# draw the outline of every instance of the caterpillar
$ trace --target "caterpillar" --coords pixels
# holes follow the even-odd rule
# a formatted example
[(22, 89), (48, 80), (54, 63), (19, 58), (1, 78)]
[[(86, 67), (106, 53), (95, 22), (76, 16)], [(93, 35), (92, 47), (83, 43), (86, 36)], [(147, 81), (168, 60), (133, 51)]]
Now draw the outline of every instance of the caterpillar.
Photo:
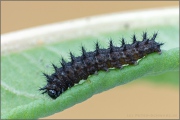
[(106, 49), (101, 49), (98, 42), (95, 43), (95, 49), (96, 50), (87, 52), (83, 46), (82, 47), (82, 55), (77, 57), (76, 57), (70, 52), (71, 61), (66, 63), (64, 59), (62, 57), (61, 64), (62, 67), (59, 68), (53, 64), (52, 65), (55, 71), (53, 74), (49, 75), (45, 73), (43, 73), (47, 80), (47, 85), (46, 85), (38, 90), (43, 90), (42, 94), (47, 93), (52, 99), (56, 99), (58, 97), (64, 92), (75, 85), (75, 84), (79, 83), (79, 81), (83, 79), (86, 80), (90, 74), (91, 76), (101, 70), (105, 71), (109, 71), (109, 68), (117, 68), (122, 69), (124, 64), (125, 65), (133, 65), (137, 64), (137, 61), (147, 55), (156, 52), (160, 54), (161, 54), (161, 50), (160, 47), (165, 43), (159, 43), (154, 40), (156, 39), (158, 32), (154, 33), (152, 37), (150, 38), (147, 37), (147, 32), (143, 32), (142, 39), (142, 41), (137, 41), (137, 39), (135, 35), (134, 34), (132, 39), (133, 39), (131, 44), (126, 44), (124, 38), (122, 38), (121, 43), (122, 43), (120, 47), (114, 46), (112, 40), (109, 41), (109, 47)]

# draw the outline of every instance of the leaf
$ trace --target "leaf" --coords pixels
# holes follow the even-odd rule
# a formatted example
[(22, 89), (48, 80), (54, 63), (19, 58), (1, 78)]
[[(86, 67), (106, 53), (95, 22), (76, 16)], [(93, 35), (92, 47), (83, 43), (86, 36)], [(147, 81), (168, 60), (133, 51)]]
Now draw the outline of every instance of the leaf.
[(166, 72), (163, 74), (150, 76), (142, 78), (139, 80), (140, 82), (143, 81), (153, 82), (154, 84), (165, 85), (165, 84), (174, 86), (175, 87), (179, 87), (179, 71), (169, 71), (171, 72)]
[(136, 66), (127, 66), (122, 69), (124, 70), (115, 69), (111, 69), (108, 73), (101, 71), (96, 75), (92, 75), (85, 81), (73, 87), (68, 90), (55, 100), (50, 99), (47, 95), (42, 95), (38, 90), (38, 88), (46, 84), (45, 78), (42, 75), (42, 71), (50, 74), (53, 73), (53, 69), (50, 63), (54, 63), (60, 66), (59, 62), (62, 55), (66, 60), (69, 60), (69, 49), (77, 56), (81, 54), (80, 49), (81, 44), (85, 46), (88, 51), (94, 50), (94, 43), (97, 39), (101, 43), (101, 47), (107, 47), (108, 38), (113, 38), (114, 42), (118, 45), (120, 37), (124, 37), (128, 39), (127, 42), (132, 41), (130, 39), (135, 31), (138, 36), (139, 41), (141, 38), (140, 36), (145, 29), (148, 29), (144, 27), (132, 28), (127, 30), (121, 29), (121, 30), (103, 33), (99, 33), (99, 35), (95, 36), (87, 36), (81, 37), (67, 41), (64, 41), (51, 44), (43, 45), (19, 52), (11, 53), (1, 56), (1, 66), (2, 70), (1, 83), (1, 96), (2, 100), (1, 102), (2, 108), (1, 110), (2, 118), (6, 119), (11, 118), (15, 119), (36, 118), (44, 117), (59, 112), (85, 100), (89, 98), (95, 94), (108, 90), (116, 86), (122, 85), (138, 78), (147, 76), (160, 74), (171, 71), (178, 71), (179, 67), (179, 48), (178, 44), (179, 38), (179, 28), (176, 24), (172, 24), (168, 25), (159, 25), (149, 26), (148, 28), (149, 37), (154, 31), (158, 30), (159, 35), (156, 41), (165, 42), (165, 44), (162, 48), (163, 50), (161, 56), (156, 53), (151, 54), (142, 59)]

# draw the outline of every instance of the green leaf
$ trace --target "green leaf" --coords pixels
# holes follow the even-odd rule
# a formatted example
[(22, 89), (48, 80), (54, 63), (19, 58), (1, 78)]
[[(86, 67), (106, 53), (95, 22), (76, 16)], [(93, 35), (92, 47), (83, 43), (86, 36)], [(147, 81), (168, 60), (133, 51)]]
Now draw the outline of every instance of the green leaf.
[[(48, 116), (61, 111), (68, 108), (89, 98), (95, 94), (108, 90), (116, 86), (122, 85), (138, 78), (152, 75), (156, 75), (168, 72), (174, 72), (179, 70), (179, 27), (175, 24), (171, 24), (167, 25), (158, 25), (150, 26), (145, 28), (143, 27), (133, 28), (126, 30), (123, 29), (115, 31), (103, 33), (100, 33), (96, 36), (88, 36), (80, 37), (66, 41), (64, 41), (43, 45), (26, 50), (14, 53), (4, 54), (1, 58), (1, 66), (2, 70), (1, 83), (1, 112), (2, 118), (11, 118), (16, 119), (21, 118), (25, 119), (26, 118), (38, 118)], [(50, 99), (47, 95), (42, 95), (38, 90), (38, 88), (44, 86), (46, 83), (45, 79), (42, 75), (42, 71), (50, 74), (53, 73), (53, 69), (50, 63), (54, 63), (60, 67), (59, 61), (62, 55), (66, 60), (69, 60), (69, 50), (73, 52), (77, 57), (81, 54), (80, 50), (80, 46), (84, 45), (88, 51), (94, 50), (94, 43), (97, 39), (101, 43), (101, 47), (107, 47), (110, 36), (118, 46), (120, 44), (119, 39), (122, 36), (128, 39), (127, 42), (132, 41), (130, 39), (134, 32), (138, 35), (139, 41), (141, 38), (140, 36), (144, 30), (147, 30), (150, 37), (157, 29), (159, 34), (157, 40), (166, 44), (162, 48), (163, 50), (161, 55), (154, 53), (147, 56), (139, 61), (138, 65), (134, 66), (125, 66), (122, 70), (116, 69), (111, 69), (108, 73), (103, 71), (99, 71), (97, 75), (91, 75), (88, 79), (73, 87), (68, 90), (55, 100)]]
[(139, 80), (140, 82), (145, 81), (149, 82), (153, 82), (154, 84), (165, 85), (165, 84), (174, 86), (175, 87), (179, 87), (179, 71), (171, 71), (169, 72), (165, 72), (164, 74), (156, 75), (156, 74), (152, 76), (144, 77)]

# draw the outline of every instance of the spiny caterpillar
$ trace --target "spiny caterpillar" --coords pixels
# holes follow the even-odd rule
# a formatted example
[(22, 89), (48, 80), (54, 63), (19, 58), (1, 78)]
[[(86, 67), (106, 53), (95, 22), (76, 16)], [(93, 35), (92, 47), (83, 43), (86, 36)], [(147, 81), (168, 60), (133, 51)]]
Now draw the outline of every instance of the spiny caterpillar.
[(161, 55), (161, 51), (160, 46), (164, 44), (163, 43), (159, 43), (155, 41), (155, 39), (157, 35), (157, 33), (153, 34), (152, 38), (147, 38), (147, 32), (143, 32), (142, 38), (143, 37), (142, 41), (137, 41), (136, 37), (137, 36), (133, 35), (133, 40), (132, 44), (125, 44), (124, 38), (122, 38), (122, 44), (120, 47), (114, 46), (112, 40), (110, 40), (109, 46), (107, 49), (103, 49), (99, 48), (99, 44), (97, 41), (95, 51), (86, 52), (85, 48), (84, 47), (80, 48), (82, 49), (82, 55), (77, 57), (76, 57), (70, 52), (71, 61), (67, 63), (65, 61), (62, 57), (62, 59), (61, 63), (62, 67), (59, 68), (53, 64), (51, 65), (54, 67), (55, 71), (52, 75), (48, 75), (44, 73), (43, 72), (44, 75), (47, 79), (47, 85), (42, 88), (38, 89), (40, 90), (44, 90), (42, 94), (47, 93), (52, 99), (56, 99), (58, 97), (65, 91), (69, 88), (73, 86), (81, 80), (83, 79), (86, 80), (90, 74), (91, 75), (92, 75), (96, 73), (100, 70), (108, 71), (110, 67), (111, 68), (117, 68), (122, 69), (124, 64), (134, 65), (132, 64), (137, 64), (137, 61), (147, 55), (152, 53), (157, 52)]

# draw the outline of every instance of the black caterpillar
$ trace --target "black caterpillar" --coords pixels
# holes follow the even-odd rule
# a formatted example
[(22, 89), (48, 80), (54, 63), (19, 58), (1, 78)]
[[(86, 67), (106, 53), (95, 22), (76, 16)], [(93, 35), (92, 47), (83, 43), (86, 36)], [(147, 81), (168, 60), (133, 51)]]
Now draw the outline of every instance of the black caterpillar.
[(42, 94), (46, 93), (47, 92), (50, 97), (54, 99), (55, 99), (59, 96), (70, 87), (74, 86), (74, 84), (79, 83), (80, 80), (84, 79), (84, 80), (88, 78), (88, 76), (98, 72), (99, 70), (103, 70), (108, 71), (109, 68), (118, 68), (122, 69), (123, 65), (127, 64), (131, 65), (133, 64), (137, 64), (137, 60), (138, 60), (149, 54), (156, 52), (160, 53), (161, 55), (161, 51), (160, 46), (164, 44), (162, 43), (157, 43), (155, 40), (157, 33), (154, 33), (152, 38), (147, 38), (147, 34), (145, 31), (143, 34), (143, 40), (141, 41), (137, 41), (135, 35), (133, 35), (133, 40), (132, 44), (125, 44), (124, 38), (122, 38), (122, 43), (121, 47), (118, 47), (114, 46), (112, 40), (110, 40), (109, 47), (110, 48), (105, 49), (101, 49), (99, 48), (99, 44), (97, 41), (96, 45), (96, 49), (95, 51), (87, 52), (86, 51), (84, 47), (82, 47), (82, 55), (78, 57), (75, 57), (70, 51), (71, 62), (66, 63), (63, 58), (61, 63), (62, 67), (58, 68), (53, 63), (52, 66), (54, 67), (55, 71), (52, 75), (48, 75), (44, 73), (43, 72), (44, 75), (47, 79), (47, 85), (42, 88), (38, 89), (40, 90), (44, 90)]

